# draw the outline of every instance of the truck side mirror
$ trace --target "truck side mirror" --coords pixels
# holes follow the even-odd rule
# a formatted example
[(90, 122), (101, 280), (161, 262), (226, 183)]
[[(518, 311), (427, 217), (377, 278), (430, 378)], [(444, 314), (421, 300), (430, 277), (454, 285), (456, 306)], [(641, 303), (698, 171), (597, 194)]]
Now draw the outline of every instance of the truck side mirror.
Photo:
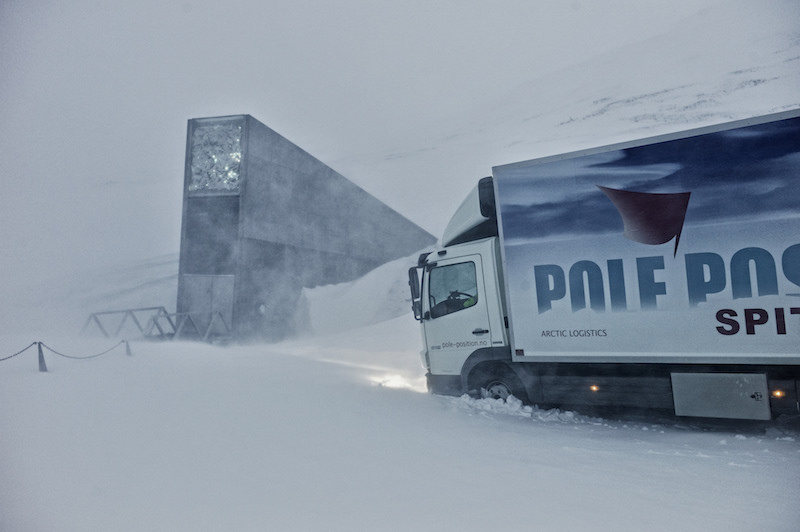
[(422, 319), (422, 311), (421, 292), (420, 285), (421, 287), (420, 279), (421, 269), (413, 267), (408, 270), (409, 280), (409, 284), (411, 295), (412, 308), (415, 319), (420, 320)]

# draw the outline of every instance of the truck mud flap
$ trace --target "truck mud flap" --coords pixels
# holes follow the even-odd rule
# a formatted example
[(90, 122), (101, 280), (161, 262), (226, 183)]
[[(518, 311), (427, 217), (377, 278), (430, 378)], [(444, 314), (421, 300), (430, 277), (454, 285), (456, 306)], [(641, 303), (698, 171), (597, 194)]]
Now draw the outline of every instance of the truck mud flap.
[(428, 391), (435, 394), (444, 395), (459, 396), (463, 394), (463, 390), (460, 375), (433, 375), (429, 373), (426, 375)]

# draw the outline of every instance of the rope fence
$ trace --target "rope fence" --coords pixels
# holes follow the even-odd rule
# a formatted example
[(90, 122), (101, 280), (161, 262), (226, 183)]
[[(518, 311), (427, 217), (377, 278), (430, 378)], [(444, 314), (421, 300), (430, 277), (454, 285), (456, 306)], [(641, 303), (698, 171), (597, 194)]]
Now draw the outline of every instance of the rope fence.
[(0, 362), (10, 359), (19, 355), (23, 353), (38, 343), (34, 342), (29, 345), (23, 349), (9, 356), (3, 357), (5, 358), (0, 358)]
[(62, 353), (41, 342), (33, 342), (23, 349), (13, 354), (0, 359), (0, 363), (22, 354), (37, 345), (38, 349), (38, 354), (39, 372), (48, 372), (44, 355), (45, 349), (51, 353), (68, 359), (79, 360), (84, 360), (96, 358), (114, 351), (118, 347), (124, 344), (127, 357), (132, 355), (130, 346), (127, 340), (122, 340), (105, 351), (96, 354), (85, 356), (75, 356)]

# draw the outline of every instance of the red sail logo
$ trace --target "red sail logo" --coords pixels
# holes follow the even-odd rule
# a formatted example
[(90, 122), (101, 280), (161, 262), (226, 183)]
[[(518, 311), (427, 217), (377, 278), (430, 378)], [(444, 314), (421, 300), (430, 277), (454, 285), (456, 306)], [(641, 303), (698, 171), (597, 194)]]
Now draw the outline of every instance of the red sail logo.
[(629, 239), (643, 244), (654, 245), (663, 244), (675, 238), (674, 257), (677, 251), (691, 192), (673, 193), (647, 193), (613, 189), (597, 185), (599, 189), (612, 201), (622, 217), (624, 228), (623, 235)]

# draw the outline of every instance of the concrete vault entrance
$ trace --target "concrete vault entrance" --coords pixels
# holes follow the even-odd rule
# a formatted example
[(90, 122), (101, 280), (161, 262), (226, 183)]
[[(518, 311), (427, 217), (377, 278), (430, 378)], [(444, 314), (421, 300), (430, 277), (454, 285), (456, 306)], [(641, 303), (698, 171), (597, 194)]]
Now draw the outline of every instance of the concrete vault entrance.
[(209, 325), (212, 315), (221, 315), (238, 339), (277, 341), (293, 333), (298, 302), (302, 288), (351, 281), (384, 263), (409, 255), (436, 242), (434, 237), (250, 115), (192, 119), (188, 124), (177, 306), (178, 313), (190, 313), (201, 330)]

